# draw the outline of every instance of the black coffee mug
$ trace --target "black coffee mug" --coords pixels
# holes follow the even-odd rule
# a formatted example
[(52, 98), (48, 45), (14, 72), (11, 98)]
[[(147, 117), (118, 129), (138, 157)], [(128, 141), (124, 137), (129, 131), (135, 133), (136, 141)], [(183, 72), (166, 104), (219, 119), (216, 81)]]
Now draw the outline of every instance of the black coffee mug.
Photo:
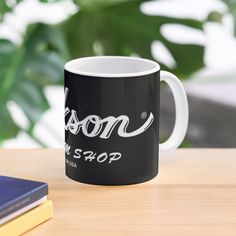
[[(158, 159), (159, 153), (163, 153), (175, 149), (181, 144), (186, 132), (188, 121), (188, 107), (186, 95), (183, 86), (176, 76), (168, 72), (160, 71), (160, 67), (158, 63), (146, 59), (130, 57), (110, 56), (100, 56), (75, 59), (66, 63), (65, 68), (65, 145), (66, 167), (66, 175), (74, 180), (85, 183), (103, 185), (122, 185), (140, 183), (151, 179), (157, 175), (158, 171)], [(160, 81), (165, 81), (170, 87), (174, 96), (176, 112), (176, 119), (173, 131), (169, 139), (162, 144), (159, 144), (159, 118), (160, 96)]]

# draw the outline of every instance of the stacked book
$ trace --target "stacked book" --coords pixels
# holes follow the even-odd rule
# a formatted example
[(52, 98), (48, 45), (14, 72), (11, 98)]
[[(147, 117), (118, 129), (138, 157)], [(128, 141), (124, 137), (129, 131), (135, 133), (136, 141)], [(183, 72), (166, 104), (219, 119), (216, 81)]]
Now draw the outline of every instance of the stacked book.
[(46, 183), (9, 177), (4, 176), (0, 176), (0, 236), (13, 236), (20, 235), (40, 224), (49, 219), (53, 216), (53, 206), (51, 201), (47, 200), (48, 190), (48, 186)]

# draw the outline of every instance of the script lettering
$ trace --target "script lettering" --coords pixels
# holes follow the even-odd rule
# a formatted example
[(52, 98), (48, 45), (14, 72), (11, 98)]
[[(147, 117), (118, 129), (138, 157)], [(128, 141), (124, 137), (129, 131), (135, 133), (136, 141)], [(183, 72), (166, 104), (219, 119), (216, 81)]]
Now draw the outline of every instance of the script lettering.
[[(127, 130), (130, 120), (128, 116), (124, 115), (121, 115), (117, 117), (111, 116), (102, 119), (102, 118), (96, 115), (90, 115), (81, 120), (79, 119), (77, 111), (72, 109), (71, 111), (69, 107), (65, 107), (65, 119), (69, 114), (69, 118), (66, 123), (65, 129), (69, 131), (75, 135), (81, 131), (85, 136), (90, 137), (94, 137), (98, 136), (103, 139), (108, 139), (112, 133), (115, 127), (118, 126), (117, 132), (120, 137), (126, 138), (136, 136), (142, 133), (148, 129), (154, 121), (154, 117), (151, 111), (149, 116), (141, 127), (133, 131), (129, 132)], [(68, 97), (69, 90), (67, 87), (65, 90), (65, 104)]]

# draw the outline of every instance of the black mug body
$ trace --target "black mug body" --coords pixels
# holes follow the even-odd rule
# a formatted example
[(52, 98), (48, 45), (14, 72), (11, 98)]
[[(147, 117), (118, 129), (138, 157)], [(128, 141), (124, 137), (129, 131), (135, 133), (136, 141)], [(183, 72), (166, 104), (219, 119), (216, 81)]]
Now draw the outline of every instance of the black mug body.
[(82, 73), (70, 71), (65, 68), (65, 155), (66, 175), (70, 178), (79, 182), (100, 185), (124, 185), (144, 182), (151, 179), (156, 176), (158, 172), (159, 140), (159, 122), (160, 90), (160, 70), (141, 75), (127, 76), (125, 73), (124, 76), (115, 77), (111, 74), (104, 77), (100, 74), (87, 75), (86, 73)]

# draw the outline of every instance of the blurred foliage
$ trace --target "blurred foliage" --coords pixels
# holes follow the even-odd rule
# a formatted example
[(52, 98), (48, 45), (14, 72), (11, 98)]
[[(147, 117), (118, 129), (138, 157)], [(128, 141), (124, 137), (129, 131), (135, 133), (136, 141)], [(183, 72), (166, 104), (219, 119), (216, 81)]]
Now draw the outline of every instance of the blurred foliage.
[[(16, 136), (20, 129), (20, 127), (15, 123), (8, 110), (7, 105), (9, 101), (14, 101), (23, 111), (29, 121), (29, 126), (26, 131), (31, 135), (34, 126), (41, 115), (45, 111), (50, 107), (43, 91), (44, 87), (53, 84), (62, 84), (63, 78), (61, 71), (64, 65), (65, 60), (68, 59), (67, 49), (65, 47), (65, 43), (63, 40), (63, 36), (57, 28), (50, 27), (40, 24), (30, 26), (24, 38), (24, 42), (19, 46), (14, 45), (13, 43), (7, 40), (0, 40), (0, 91), (0, 141)], [(53, 40), (55, 36), (58, 40)]]
[[(163, 25), (172, 23), (185, 25), (197, 29), (202, 29), (202, 22), (196, 20), (171, 18), (163, 16), (154, 16), (144, 15), (140, 10), (139, 6), (141, 1), (128, 1), (120, 0), (118, 4), (110, 4), (115, 1), (108, 0), (108, 5), (104, 4), (105, 0), (98, 1), (99, 7), (91, 1), (77, 0), (83, 5), (80, 11), (62, 24), (63, 32), (65, 33), (66, 41), (69, 42), (69, 50), (70, 54), (73, 58), (91, 55), (126, 55), (137, 54), (142, 57), (147, 58), (154, 59), (151, 52), (151, 43), (155, 40), (161, 41), (171, 53), (175, 60), (177, 65), (172, 71), (182, 78), (186, 78), (190, 74), (202, 67), (203, 67), (203, 57), (204, 49), (201, 45), (177, 44), (168, 40), (160, 34), (160, 29)], [(161, 68), (171, 70), (164, 65), (161, 65)]]
[(234, 22), (234, 33), (236, 37), (236, 0), (223, 0), (223, 1), (228, 7), (229, 13), (233, 16)]
[[(233, 17), (234, 25), (234, 34), (236, 37), (236, 0), (221, 0), (227, 5), (228, 9), (228, 12), (226, 13), (228, 13)], [(208, 16), (207, 21), (210, 21), (215, 22), (222, 23), (222, 21), (224, 14), (223, 14), (220, 12), (216, 11), (212, 11)]]
[(12, 10), (15, 6), (17, 4), (22, 0), (18, 0), (12, 1), (12, 3), (9, 2), (11, 1), (0, 0), (0, 19), (2, 19), (2, 16), (6, 13), (12, 11)]
[(207, 21), (212, 22), (214, 22), (221, 23), (222, 21), (223, 16), (220, 12), (216, 11), (212, 11), (208, 16)]
[[(204, 66), (203, 59), (204, 50), (203, 46), (191, 44), (178, 44), (171, 41), (164, 37), (160, 32), (161, 27), (166, 24), (179, 24), (196, 29), (202, 30), (203, 22), (191, 19), (182, 19), (164, 16), (153, 16), (142, 13), (140, 9), (140, 4), (147, 1), (141, 0), (74, 0), (75, 4), (78, 4), (80, 10), (63, 22), (57, 25), (49, 25), (37, 24), (29, 26), (21, 44), (16, 45), (8, 40), (0, 39), (0, 142), (16, 136), (21, 129), (41, 144), (44, 145), (41, 141), (36, 139), (33, 134), (33, 130), (40, 116), (50, 107), (44, 93), (44, 88), (49, 85), (59, 85), (63, 83), (63, 66), (66, 60), (78, 57), (96, 55), (136, 55), (154, 60), (151, 50), (151, 45), (153, 41), (157, 40), (163, 43), (172, 55), (176, 62), (176, 68), (168, 68), (164, 65), (161, 65), (163, 69), (171, 71), (182, 78), (187, 78), (193, 73)], [(10, 113), (8, 109), (8, 105), (10, 101), (14, 101), (22, 110), (29, 121), (29, 125), (26, 129), (19, 126)], [(4, 1), (0, 1), (0, 12), (2, 20), (5, 13), (11, 11), (15, 5), (10, 6)], [(60, 0), (39, 0), (45, 4), (58, 1)], [(15, 1), (16, 4), (21, 1)]]

